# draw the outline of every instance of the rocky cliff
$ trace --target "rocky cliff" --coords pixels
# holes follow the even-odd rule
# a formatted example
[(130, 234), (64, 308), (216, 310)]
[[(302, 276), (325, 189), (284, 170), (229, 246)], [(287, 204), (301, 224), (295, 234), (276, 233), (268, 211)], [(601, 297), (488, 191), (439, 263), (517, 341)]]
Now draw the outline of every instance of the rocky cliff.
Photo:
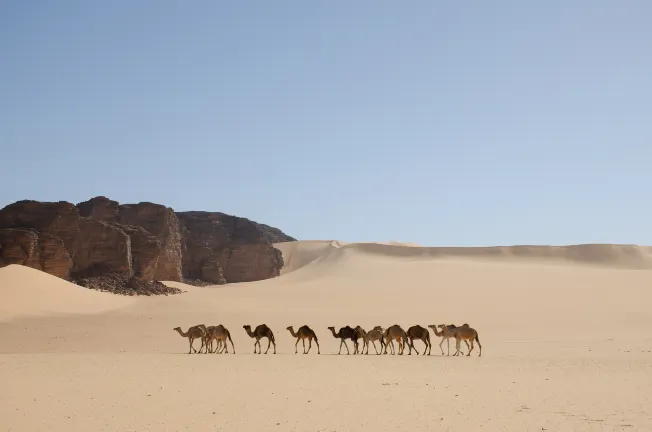
[(46, 203), (28, 200), (13, 203), (0, 210), (0, 267), (11, 264), (22, 264), (94, 288), (129, 294), (158, 294), (167, 292), (158, 281), (183, 281), (197, 283), (225, 283), (254, 281), (278, 276), (283, 264), (282, 253), (273, 247), (272, 243), (296, 240), (277, 229), (245, 219), (221, 213), (199, 212), (174, 212), (171, 208), (148, 202), (122, 205), (105, 197), (96, 197), (76, 205), (66, 202)]

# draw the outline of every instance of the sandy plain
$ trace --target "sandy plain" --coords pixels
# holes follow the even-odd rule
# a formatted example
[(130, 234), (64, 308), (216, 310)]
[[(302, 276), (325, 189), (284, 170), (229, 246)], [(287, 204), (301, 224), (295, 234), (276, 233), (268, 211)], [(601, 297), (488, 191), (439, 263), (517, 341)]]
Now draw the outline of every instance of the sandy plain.
[[(185, 294), (163, 297), (126, 298), (85, 289), (32, 269), (13, 265), (0, 269), (0, 429), (8, 431), (379, 431), (409, 430), (476, 431), (652, 431), (652, 249), (638, 246), (590, 245), (572, 247), (432, 248), (396, 243), (349, 243), (334, 241), (304, 241), (278, 244), (287, 262), (280, 277), (258, 282), (199, 288), (168, 282), (185, 290)], [(327, 331), (327, 326), (403, 326), (466, 322), (478, 330), (483, 349), (481, 357), (442, 356), (438, 339), (431, 331), (432, 355), (376, 355), (371, 346), (369, 355), (337, 355), (340, 343)], [(200, 323), (225, 325), (231, 331), (237, 354), (188, 355), (188, 342), (171, 329)], [(267, 323), (275, 332), (278, 354), (253, 354), (253, 343), (241, 326)], [(319, 338), (321, 352), (294, 354), (295, 342), (285, 327), (312, 326)], [(416, 347), (423, 354), (424, 345), (417, 340)]]

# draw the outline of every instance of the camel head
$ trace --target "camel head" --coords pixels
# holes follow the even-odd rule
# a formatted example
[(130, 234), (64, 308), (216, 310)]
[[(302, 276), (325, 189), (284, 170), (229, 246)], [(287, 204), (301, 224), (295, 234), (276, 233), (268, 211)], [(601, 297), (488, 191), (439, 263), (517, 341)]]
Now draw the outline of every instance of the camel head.
[(328, 329), (333, 331), (334, 333), (335, 328), (333, 326), (329, 326), (331, 327), (328, 327)]
[(289, 326), (285, 329), (291, 331), (293, 330), (293, 326)]
[(172, 330), (175, 331), (181, 331), (181, 328), (180, 327), (176, 327)]
[(250, 330), (251, 329), (250, 325), (243, 325), (243, 329), (248, 330)]
[(437, 329), (437, 325), (428, 325), (428, 328), (435, 330)]

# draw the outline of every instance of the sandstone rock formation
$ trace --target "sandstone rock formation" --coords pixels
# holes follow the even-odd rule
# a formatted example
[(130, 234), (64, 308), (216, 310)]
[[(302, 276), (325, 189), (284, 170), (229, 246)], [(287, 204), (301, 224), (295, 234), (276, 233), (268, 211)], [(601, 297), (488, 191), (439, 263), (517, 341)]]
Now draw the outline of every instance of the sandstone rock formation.
[(72, 261), (61, 239), (50, 235), (27, 229), (0, 229), (0, 268), (12, 264), (19, 264), (38, 269), (64, 279), (69, 279)]
[(194, 211), (177, 213), (183, 228), (183, 262), (184, 278), (206, 280), (217, 283), (230, 282), (244, 282), (265, 279), (278, 276), (283, 265), (282, 255), (266, 238), (259, 225), (246, 219), (220, 213)]
[(16, 263), (36, 268), (66, 279), (75, 280), (85, 286), (127, 294), (163, 294), (166, 290), (152, 281), (192, 281), (197, 284), (253, 281), (278, 276), (283, 263), (282, 253), (273, 247), (272, 243), (296, 240), (277, 229), (242, 218), (215, 212), (187, 212), (175, 213), (171, 208), (148, 202), (122, 205), (105, 197), (96, 197), (76, 205), (66, 202), (45, 203), (29, 200), (19, 201), (0, 210), (0, 266)]

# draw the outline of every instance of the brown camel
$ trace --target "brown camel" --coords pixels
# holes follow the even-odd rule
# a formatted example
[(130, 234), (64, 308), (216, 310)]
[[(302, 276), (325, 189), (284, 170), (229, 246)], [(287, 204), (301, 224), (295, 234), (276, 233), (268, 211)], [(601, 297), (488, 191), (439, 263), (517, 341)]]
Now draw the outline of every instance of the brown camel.
[[(456, 326), (452, 324), (448, 325), (441, 324), (439, 325), (428, 325), (429, 328), (432, 329), (435, 335), (442, 338), (439, 345), (440, 346), (441, 354), (444, 355), (442, 345), (445, 340), (447, 343), (448, 352), (447, 355), (450, 355), (450, 339), (455, 337), (455, 332)], [(437, 331), (437, 327), (441, 329), (441, 331)], [(462, 325), (468, 327), (468, 324)], [(468, 342), (467, 345), (468, 348)]]
[(187, 332), (183, 332), (180, 327), (175, 327), (173, 330), (177, 331), (181, 336), (188, 339), (190, 348), (188, 354), (191, 354), (193, 350), (197, 354), (197, 350), (194, 348), (193, 343), (195, 339), (200, 339), (202, 342), (202, 347), (200, 347), (200, 352), (204, 344), (204, 337), (206, 333), (206, 329), (204, 325), (196, 325), (190, 327)]
[(399, 355), (403, 355), (405, 345), (408, 344), (406, 332), (398, 325), (394, 325), (386, 329), (384, 335), (385, 343), (385, 347), (384, 354), (387, 354), (387, 346), (391, 344), (392, 352), (392, 356), (396, 353), (393, 342), (397, 340), (399, 347)]
[(249, 336), (256, 339), (254, 346), (254, 353), (256, 353), (256, 344), (259, 350), (257, 354), (261, 354), (261, 350), (260, 339), (264, 337), (268, 338), (268, 346), (265, 353), (266, 355), (272, 343), (274, 347), (274, 354), (276, 354), (276, 349), (275, 338), (273, 332), (266, 324), (262, 324), (257, 326), (253, 333), (249, 325), (244, 325), (243, 327)]
[[(220, 353), (223, 351), (228, 352), (227, 340), (230, 341), (233, 349), (233, 354), (235, 354), (235, 350), (233, 342), (230, 333), (230, 331), (220, 324), (221, 325), (207, 327), (206, 338), (206, 344), (207, 348), (206, 353), (211, 352)], [(214, 339), (218, 343), (214, 352), (212, 349), (212, 343)], [(220, 348), (223, 344), (223, 350), (220, 350)], [(210, 349), (207, 347), (210, 342)]]
[(479, 353), (478, 357), (481, 356), (482, 347), (480, 343), (479, 338), (478, 332), (466, 324), (460, 327), (456, 327), (454, 331), (456, 342), (456, 353), (453, 355), (456, 356), (461, 352), (460, 347), (462, 339), (465, 341), (468, 348), (468, 340), (470, 340), (470, 347), (467, 356), (470, 356), (471, 352), (474, 348), (474, 341), (478, 343), (479, 349)]
[(430, 355), (431, 344), (428, 329), (424, 328), (419, 325), (411, 326), (407, 331), (407, 336), (409, 343), (409, 348), (410, 350), (408, 355), (410, 355), (413, 348), (418, 356), (418, 350), (414, 346), (414, 340), (417, 339), (422, 340), (426, 346), (423, 355), (426, 355), (426, 351), (428, 351), (428, 355)]
[(328, 329), (332, 331), (333, 337), (341, 339), (340, 349), (338, 354), (341, 354), (341, 349), (343, 343), (347, 350), (347, 355), (351, 354), (350, 353), (346, 339), (350, 339), (353, 341), (356, 351), (358, 345), (356, 337), (356, 333), (354, 329), (347, 325), (347, 326), (343, 327), (339, 329), (338, 333), (335, 333), (334, 327), (328, 327)]
[[(377, 326), (365, 334), (363, 352), (366, 346), (366, 355), (368, 355), (368, 347), (370, 340), (373, 345), (377, 355), (379, 355), (382, 353), (384, 346), (384, 340), (383, 336), (384, 330), (381, 326)], [(379, 353), (374, 341), (380, 341), (381, 349)]]
[[(358, 354), (358, 353), (362, 354), (362, 351), (364, 351), (364, 342), (367, 332), (359, 325), (355, 327), (355, 347), (354, 354)], [(357, 339), (361, 339), (363, 343), (363, 349), (359, 351), (358, 348), (359, 344)]]
[[(287, 327), (287, 329), (297, 340), (295, 344), (295, 354), (297, 354), (297, 347), (299, 340), (302, 340), (303, 346), (304, 354), (306, 354), (310, 351), (313, 339), (315, 340), (318, 350), (318, 354), (320, 354), (320, 349), (317, 336), (313, 330), (306, 325), (304, 325), (299, 328), (298, 332), (295, 333), (292, 326)], [(305, 346), (305, 341), (307, 338), (309, 341), (309, 346), (307, 352)]]

